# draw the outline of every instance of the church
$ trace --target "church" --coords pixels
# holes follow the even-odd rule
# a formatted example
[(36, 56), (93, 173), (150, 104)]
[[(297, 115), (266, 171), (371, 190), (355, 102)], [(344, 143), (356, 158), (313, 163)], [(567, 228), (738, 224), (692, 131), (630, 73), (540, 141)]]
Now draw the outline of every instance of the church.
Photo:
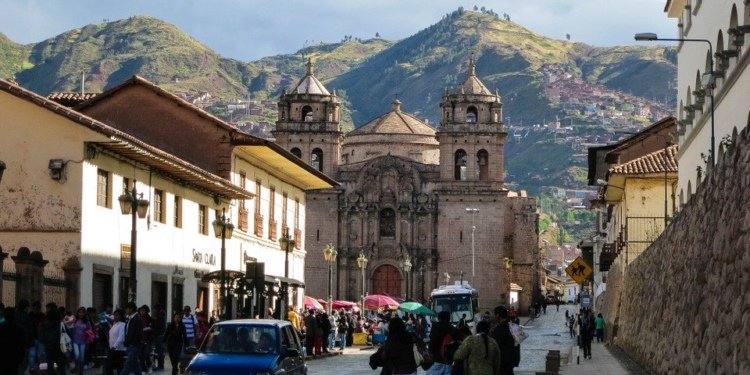
[[(474, 62), (471, 58), (463, 83), (442, 95), (440, 127), (436, 129), (412, 115), (401, 110), (401, 103), (395, 99), (387, 112), (346, 134), (342, 132), (340, 122), (341, 103), (335, 91), (330, 91), (314, 76), (312, 62), (308, 60), (305, 75), (291, 91), (282, 93), (278, 103), (278, 119), (273, 133), (278, 144), (339, 183), (337, 188), (314, 190), (306, 192), (306, 239), (305, 272), (306, 294), (317, 298), (328, 299), (330, 282), (333, 300), (360, 301), (363, 295), (380, 294), (428, 303), (431, 290), (445, 284), (467, 283), (478, 290), (480, 311), (490, 311), (498, 304), (512, 304), (524, 312), (541, 291), (540, 286), (544, 276), (540, 263), (537, 205), (535, 199), (504, 188), (504, 146), (507, 136), (503, 123), (503, 104), (499, 93), (490, 91), (476, 75)], [(336, 257), (330, 263), (323, 254), (327, 245), (336, 249)]]

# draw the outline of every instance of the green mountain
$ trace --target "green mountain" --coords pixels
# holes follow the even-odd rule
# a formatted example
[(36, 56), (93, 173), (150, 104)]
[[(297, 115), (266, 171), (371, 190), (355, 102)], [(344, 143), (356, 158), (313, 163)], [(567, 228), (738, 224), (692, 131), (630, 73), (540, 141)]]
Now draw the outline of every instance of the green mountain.
[(26, 57), (28, 54), (27, 48), (10, 40), (7, 36), (0, 32), (0, 77), (6, 78), (11, 77), (17, 72), (25, 68), (29, 67), (26, 61)]

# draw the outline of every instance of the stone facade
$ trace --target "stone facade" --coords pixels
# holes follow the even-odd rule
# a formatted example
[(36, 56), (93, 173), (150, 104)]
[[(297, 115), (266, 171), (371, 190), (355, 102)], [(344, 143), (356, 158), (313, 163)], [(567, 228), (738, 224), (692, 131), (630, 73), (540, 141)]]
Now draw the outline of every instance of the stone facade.
[[(746, 128), (738, 136), (735, 128), (729, 150), (724, 154), (720, 148), (717, 166), (697, 188), (695, 193), (663, 234), (626, 269), (622, 287), (620, 283), (621, 273), (614, 268), (610, 272), (604, 311), (612, 327), (617, 322), (618, 332), (614, 342), (650, 371), (659, 374), (750, 374), (750, 350), (746, 343), (750, 334), (750, 301), (746, 298), (750, 273), (750, 253), (748, 249), (750, 225), (747, 203), (750, 199), (750, 138)], [(618, 318), (616, 304), (621, 303)]]
[[(511, 281), (523, 287), (515, 304), (524, 310), (530, 304), (533, 292), (539, 292), (538, 214), (535, 200), (509, 191), (503, 185), (503, 154), (506, 135), (502, 121), (502, 103), (498, 94), (490, 92), (475, 75), (472, 60), (466, 79), (454, 92), (445, 92), (441, 105), (442, 118), (440, 132), (400, 109), (400, 101), (394, 100), (389, 111), (345, 135), (339, 132), (338, 99), (317, 81), (308, 62), (307, 74), (292, 91), (283, 93), (279, 102), (279, 117), (275, 132), (276, 142), (341, 183), (341, 188), (307, 192), (306, 240), (308, 253), (305, 264), (306, 294), (320, 298), (328, 297), (328, 265), (321, 252), (330, 242), (338, 251), (337, 261), (332, 267), (333, 299), (358, 301), (363, 294), (385, 294), (426, 302), (432, 289), (447, 282), (467, 282), (479, 290), (479, 308), (483, 311), (508, 302)], [(356, 262), (361, 253), (369, 260), (364, 270)], [(407, 257), (413, 265), (409, 273), (402, 268)], [(330, 108), (334, 113), (328, 118), (323, 108)], [(308, 108), (307, 116), (294, 108)], [(511, 260), (512, 267), (506, 268), (505, 258)]]

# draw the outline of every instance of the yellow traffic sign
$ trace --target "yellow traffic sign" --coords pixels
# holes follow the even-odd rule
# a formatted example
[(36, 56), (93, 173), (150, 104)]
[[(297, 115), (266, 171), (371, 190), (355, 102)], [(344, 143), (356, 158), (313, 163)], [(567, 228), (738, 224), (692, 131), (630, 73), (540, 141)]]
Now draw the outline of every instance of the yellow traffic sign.
[(574, 280), (579, 284), (580, 284), (586, 279), (593, 273), (593, 268), (588, 264), (587, 264), (583, 258), (579, 256), (565, 269), (566, 273)]

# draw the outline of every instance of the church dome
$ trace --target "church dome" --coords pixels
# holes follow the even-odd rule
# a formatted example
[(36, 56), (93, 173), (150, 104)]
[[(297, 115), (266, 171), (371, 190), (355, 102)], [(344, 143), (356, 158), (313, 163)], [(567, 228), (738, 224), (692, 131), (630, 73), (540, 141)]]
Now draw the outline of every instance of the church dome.
[(397, 99), (392, 102), (392, 110), (376, 118), (347, 134), (347, 138), (357, 136), (372, 134), (396, 134), (435, 135), (436, 130), (412, 115), (401, 111), (400, 107), (401, 102)]
[(494, 96), (494, 94), (489, 90), (486, 87), (479, 79), (476, 75), (475, 69), (475, 65), (472, 57), (469, 62), (468, 73), (467, 77), (457, 89), (455, 94), (480, 95)]
[(314, 76), (313, 71), (311, 59), (308, 59), (306, 66), (307, 67), (306, 74), (299, 82), (296, 87), (292, 90), (292, 94), (309, 94), (324, 95), (328, 96), (330, 94), (323, 84)]

